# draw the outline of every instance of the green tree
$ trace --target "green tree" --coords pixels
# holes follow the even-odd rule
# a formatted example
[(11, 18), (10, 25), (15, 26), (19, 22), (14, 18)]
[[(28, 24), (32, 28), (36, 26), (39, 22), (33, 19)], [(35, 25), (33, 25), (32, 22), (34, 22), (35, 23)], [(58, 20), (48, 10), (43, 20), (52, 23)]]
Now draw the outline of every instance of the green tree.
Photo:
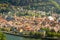
[(6, 40), (6, 38), (5, 33), (4, 35), (1, 31), (0, 34), (0, 40)]

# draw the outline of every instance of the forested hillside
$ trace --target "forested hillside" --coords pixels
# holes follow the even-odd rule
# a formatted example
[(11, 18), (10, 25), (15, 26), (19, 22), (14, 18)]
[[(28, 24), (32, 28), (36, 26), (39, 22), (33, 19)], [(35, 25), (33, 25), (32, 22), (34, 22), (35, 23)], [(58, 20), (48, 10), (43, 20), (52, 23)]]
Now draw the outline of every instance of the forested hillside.
[(60, 0), (0, 0), (1, 5), (3, 3), (9, 4), (7, 5), (11, 6), (9, 5), (20, 6), (24, 8), (24, 9), (35, 10), (46, 11), (46, 12), (54, 10), (52, 11), (59, 13), (60, 13), (60, 6), (58, 2), (60, 1)]
[(59, 5), (60, 5), (60, 0), (55, 0)]

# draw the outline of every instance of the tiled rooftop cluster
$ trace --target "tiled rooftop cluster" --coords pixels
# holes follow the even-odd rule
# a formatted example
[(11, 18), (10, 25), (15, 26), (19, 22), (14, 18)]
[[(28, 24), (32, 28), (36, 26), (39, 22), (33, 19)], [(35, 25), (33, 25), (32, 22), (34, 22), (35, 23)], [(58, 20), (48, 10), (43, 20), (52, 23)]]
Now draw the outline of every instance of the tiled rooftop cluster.
[[(9, 17), (9, 18), (7, 18), (8, 16), (5, 17), (4, 19), (2, 16), (0, 16), (0, 28), (11, 28), (11, 27), (16, 27), (19, 32), (20, 29), (27, 30), (27, 31), (37, 31), (40, 30), (41, 28), (49, 28), (50, 30), (54, 29), (55, 32), (59, 31), (60, 30), (60, 19), (59, 19), (59, 16), (57, 14), (55, 15), (55, 14), (52, 14), (52, 16), (44, 16), (44, 17), (31, 17), (31, 16), (20, 16), (20, 17), (18, 17), (15, 15), (12, 18)], [(9, 19), (8, 21), (7, 19)], [(9, 18), (10, 18), (10, 19)], [(12, 19), (13, 18), (13, 19)]]

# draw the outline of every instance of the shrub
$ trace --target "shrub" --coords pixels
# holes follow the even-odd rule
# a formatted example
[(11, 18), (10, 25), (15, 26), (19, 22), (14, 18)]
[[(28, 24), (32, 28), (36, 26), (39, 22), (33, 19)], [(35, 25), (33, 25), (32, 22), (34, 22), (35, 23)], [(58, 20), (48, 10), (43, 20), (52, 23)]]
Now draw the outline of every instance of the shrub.
[(52, 32), (48, 32), (47, 35), (49, 37), (60, 37), (60, 33)]

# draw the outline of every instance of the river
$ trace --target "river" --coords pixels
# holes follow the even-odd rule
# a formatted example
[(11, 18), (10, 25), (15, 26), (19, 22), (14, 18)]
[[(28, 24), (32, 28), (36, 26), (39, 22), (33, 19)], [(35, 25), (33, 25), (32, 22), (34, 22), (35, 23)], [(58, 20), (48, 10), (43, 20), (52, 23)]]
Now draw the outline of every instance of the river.
[(38, 39), (30, 38), (26, 38), (17, 36), (11, 35), (6, 34), (6, 39), (9, 40), (40, 40), (42, 39)]

